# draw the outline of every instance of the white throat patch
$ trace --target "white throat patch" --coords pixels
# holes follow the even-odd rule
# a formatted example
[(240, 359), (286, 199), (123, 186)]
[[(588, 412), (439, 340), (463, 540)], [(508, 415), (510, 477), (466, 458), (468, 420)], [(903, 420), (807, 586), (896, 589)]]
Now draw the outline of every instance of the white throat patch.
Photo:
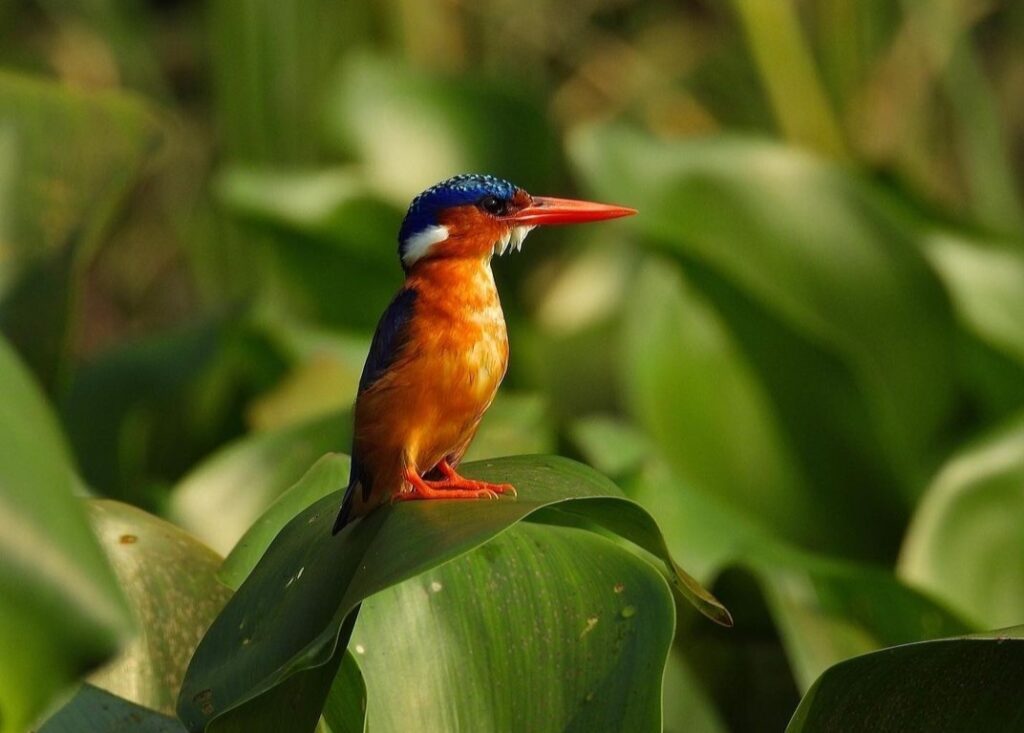
[(442, 225), (431, 225), (409, 237), (406, 242), (402, 259), (406, 267), (410, 267), (417, 261), (429, 253), (433, 246), (448, 239), (449, 235), (449, 229)]
[(511, 228), (505, 235), (494, 244), (493, 251), (493, 255), (502, 255), (512, 250), (520, 251), (525, 238), (535, 226), (517, 226)]

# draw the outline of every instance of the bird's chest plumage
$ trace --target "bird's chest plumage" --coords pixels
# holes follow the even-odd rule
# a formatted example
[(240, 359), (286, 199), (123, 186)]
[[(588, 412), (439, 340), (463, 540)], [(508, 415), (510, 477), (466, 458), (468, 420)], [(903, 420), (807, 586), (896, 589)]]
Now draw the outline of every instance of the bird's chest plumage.
[(505, 323), (490, 267), (483, 266), (469, 278), (460, 279), (442, 291), (423, 293), (417, 303), (418, 310), (413, 341), (424, 351), (423, 366), (425, 382), (440, 391), (450, 410), (460, 408), (468, 411), (483, 410), (489, 405), (504, 375), (508, 361), (508, 343)]
[(473, 268), (447, 271), (438, 265), (406, 283), (416, 289), (415, 313), (410, 323), (409, 339), (401, 360), (386, 380), (381, 391), (389, 394), (389, 440), (397, 441), (407, 461), (425, 470), (445, 457), (454, 456), (456, 461), (472, 439), (481, 418), (493, 400), (507, 368), (509, 351), (505, 322), (489, 265), (482, 263)]

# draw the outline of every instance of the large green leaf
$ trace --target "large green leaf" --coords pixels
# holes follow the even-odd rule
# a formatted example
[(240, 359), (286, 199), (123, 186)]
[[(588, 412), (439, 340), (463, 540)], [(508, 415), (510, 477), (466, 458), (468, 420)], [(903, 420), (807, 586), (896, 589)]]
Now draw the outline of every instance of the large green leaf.
[(825, 672), (803, 699), (787, 729), (787, 733), (903, 733), (907, 731), (927, 731), (931, 733), (958, 733), (962, 731), (1018, 731), (1024, 724), (1024, 703), (1019, 693), (1024, 681), (1024, 639), (1019, 628), (972, 637), (938, 640), (886, 649), (843, 662)]
[(466, 474), (486, 480), (512, 481), (519, 489), (519, 498), (496, 501), (410, 502), (382, 508), (333, 537), (330, 532), (342, 492), (331, 493), (288, 522), (264, 554), (258, 544), (246, 545), (244, 553), (263, 557), (218, 618), (198, 648), (183, 685), (178, 713), (192, 730), (203, 730), (210, 721), (228, 712), (228, 726), (253, 725), (259, 718), (252, 715), (268, 708), (279, 685), (285, 695), (291, 685), (313, 689), (306, 701), (319, 714), (316, 693), (325, 696), (340, 656), (335, 650), (339, 638), (346, 641), (345, 623), (359, 603), (375, 593), (439, 565), (489, 541), (516, 522), (541, 510), (550, 521), (569, 516), (596, 522), (666, 560), (675, 586), (710, 616), (727, 622), (728, 612), (671, 561), (656, 525), (642, 509), (622, 496), (611, 482), (581, 465), (555, 457), (521, 457), (466, 465)]
[(83, 684), (73, 698), (38, 728), (38, 733), (184, 733), (184, 728), (178, 720), (136, 704), (89, 684)]
[[(349, 410), (345, 410), (288, 427), (253, 434), (225, 446), (192, 470), (174, 489), (169, 509), (170, 518), (219, 552), (229, 552), (246, 531), (274, 501), (302, 476), (316, 459), (330, 450), (349, 446), (351, 422)], [(348, 482), (346, 476), (329, 490), (335, 490)]]
[(91, 533), (78, 499), (73, 496), (75, 479), (68, 452), (51, 413), (39, 391), (7, 345), (0, 338), (0, 390), (4, 395), (0, 411), (0, 638), (0, 732), (21, 733), (55, 697), (81, 675), (110, 658), (127, 640), (131, 626), (131, 617), (104, 556)]
[(134, 612), (140, 633), (120, 655), (88, 678), (93, 684), (152, 710), (173, 714), (178, 693), (188, 662), (206, 629), (231, 595), (231, 591), (217, 581), (216, 572), (221, 562), (217, 555), (185, 532), (165, 521), (129, 505), (109, 500), (89, 500), (89, 508), (94, 530), (102, 545)]
[(124, 94), (80, 92), (59, 84), (4, 72), (0, 73), (0, 328), (25, 355), (33, 370), (51, 385), (67, 344), (69, 311), (74, 294), (73, 275), (89, 255), (158, 138), (155, 121), (139, 101)]
[[(961, 619), (923, 595), (900, 583), (890, 572), (871, 566), (836, 560), (791, 548), (715, 498), (687, 487), (655, 461), (630, 487), (630, 494), (651, 511), (664, 530), (671, 552), (697, 571), (698, 578), (707, 583), (728, 568), (752, 579), (780, 636), (798, 685), (805, 690), (823, 670), (843, 659), (897, 643), (912, 642), (971, 631)], [(737, 632), (746, 633), (759, 624), (756, 606), (749, 601), (744, 608), (735, 603)]]
[(318, 460), (291, 486), (266, 507), (265, 511), (251, 525), (234, 546), (218, 572), (221, 581), (228, 586), (236, 589), (244, 582), (279, 532), (295, 517), (317, 501), (347, 486), (350, 469), (350, 457), (341, 454), (329, 453)]
[(909, 528), (899, 564), (899, 574), (909, 583), (922, 588), (961, 610), (984, 628), (999, 628), (1020, 621), (1024, 616), (1024, 535), (1019, 519), (1024, 515), (1024, 416), (1020, 416), (961, 452), (943, 467), (926, 493)]
[[(839, 542), (842, 538), (827, 521), (830, 507), (808, 490), (762, 386), (715, 310), (674, 271), (671, 263), (652, 261), (639, 272), (623, 326), (624, 383), (633, 412), (659, 445), (678, 476), (691, 485), (723, 498), (728, 504), (785, 537), (811, 544)], [(851, 520), (844, 514), (843, 524)]]
[[(649, 563), (623, 550), (609, 540), (582, 529), (522, 523), (480, 548), (376, 595), (363, 604), (351, 641), (369, 690), (368, 718), (374, 732), (407, 732), (413, 720), (418, 730), (514, 730), (543, 732), (580, 731), (661, 731), (661, 681), (674, 626), (674, 606), (666, 583)], [(416, 680), (415, 692), (394, 680)]]
[[(906, 228), (881, 205), (866, 184), (849, 172), (792, 149), (772, 143), (730, 138), (658, 142), (620, 128), (599, 128), (577, 136), (571, 150), (590, 184), (605, 198), (627, 202), (644, 212), (632, 222), (646, 235), (704, 269), (734, 291), (730, 299), (748, 299), (754, 312), (744, 318), (769, 318), (798, 337), (804, 348), (822, 349), (852, 381), (854, 402), (865, 409), (875, 445), (910, 496), (915, 492), (932, 443), (951, 406), (952, 321), (949, 303)], [(811, 403), (825, 425), (834, 419), (827, 406)], [(807, 413), (807, 392), (793, 394)], [(771, 357), (763, 356), (758, 367), (771, 369)], [(792, 355), (773, 351), (783, 362)], [(841, 405), (835, 410), (841, 415), (851, 407)]]

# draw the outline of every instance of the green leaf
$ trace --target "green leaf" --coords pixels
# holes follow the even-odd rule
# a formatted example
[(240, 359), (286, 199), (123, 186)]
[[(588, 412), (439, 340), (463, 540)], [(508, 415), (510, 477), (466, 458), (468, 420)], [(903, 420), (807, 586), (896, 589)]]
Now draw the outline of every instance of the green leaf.
[[(540, 191), (552, 180), (552, 172), (558, 169), (556, 140), (537, 101), (493, 83), (470, 78), (449, 78), (435, 76), (373, 56), (353, 56), (346, 61), (341, 78), (327, 95), (328, 134), (342, 147), (355, 153), (371, 183), (403, 206), (427, 185), (459, 173), (470, 171), (492, 172)], [(515, 144), (496, 145), (495, 140), (511, 141)]]
[(632, 411), (661, 448), (679, 478), (728, 502), (731, 506), (791, 540), (822, 544), (837, 533), (826, 523), (828, 507), (808, 490), (780, 429), (766, 392), (715, 310), (688, 285), (670, 263), (651, 261), (640, 271), (624, 321), (623, 360), (624, 381)]
[(894, 644), (923, 640), (967, 632), (971, 629), (962, 621), (930, 599), (898, 582), (890, 572), (876, 568), (778, 549), (747, 559), (744, 564), (757, 579), (779, 631), (798, 685), (805, 691), (825, 669), (839, 661)]
[(74, 680), (114, 655), (127, 640), (131, 629), (131, 617), (104, 556), (91, 533), (78, 499), (74, 497), (75, 475), (56, 422), (38, 389), (5, 342), (0, 338), (0, 392), (5, 396), (0, 405), (0, 589), (0, 693), (0, 732), (20, 733)]
[[(734, 138), (657, 142), (622, 129), (598, 127), (576, 137), (570, 151), (592, 187), (604, 198), (635, 205), (643, 214), (630, 221), (649, 237), (732, 288), (731, 300), (749, 299), (752, 313), (742, 319), (769, 318), (799, 337), (804, 349), (821, 349), (853, 383), (850, 401), (865, 408), (874, 446), (866, 455), (879, 451), (911, 497), (938, 430), (950, 411), (952, 394), (952, 317), (944, 292), (918, 251), (912, 233), (890, 214), (864, 182), (840, 168), (778, 144)], [(823, 431), (835, 418), (822, 406), (813, 402)], [(791, 397), (807, 413), (808, 394), (800, 392)], [(763, 356), (757, 368), (771, 369), (770, 356)], [(841, 417), (851, 406), (839, 404), (836, 411)], [(744, 323), (729, 322), (734, 331)], [(784, 360), (788, 354), (771, 351)]]
[(545, 398), (538, 394), (503, 391), (499, 393), (484, 415), (477, 433), (465, 456), (466, 462), (515, 455), (548, 453), (554, 449), (556, 441), (553, 427), (548, 416), (548, 408)]
[(365, 682), (358, 663), (350, 652), (346, 651), (343, 657), (340, 669), (334, 679), (323, 712), (323, 716), (329, 727), (331, 733), (364, 733), (366, 726), (367, 692)]
[[(346, 640), (343, 625), (358, 604), (373, 594), (463, 554), (495, 537), (514, 523), (542, 509), (551, 521), (567, 515), (596, 522), (662, 558), (670, 568), (674, 585), (708, 615), (727, 623), (729, 614), (671, 561), (656, 525), (638, 506), (624, 498), (612, 483), (582, 465), (554, 457), (520, 457), (464, 466), (468, 476), (493, 481), (511, 481), (519, 489), (519, 499), (494, 501), (409, 502), (384, 507), (332, 537), (330, 530), (340, 504), (341, 492), (330, 494), (291, 520), (279, 534), (206, 635), (192, 660), (179, 701), (178, 713), (192, 730), (203, 730), (211, 720), (228, 713), (229, 724), (255, 720), (244, 705), (253, 699), (257, 708), (267, 706), (258, 697), (272, 698), (275, 686), (292, 684), (293, 675), (310, 679), (341, 660), (335, 652), (339, 635)], [(249, 545), (244, 552), (262, 554), (259, 546)], [(308, 701), (319, 712), (315, 699)]]
[(206, 318), (114, 346), (77, 370), (62, 402), (62, 413), (85, 479), (112, 497), (132, 499), (135, 504), (157, 504), (159, 499), (151, 494), (154, 482), (177, 476), (223, 440), (223, 434), (238, 430), (236, 407), (239, 395), (249, 381), (258, 382), (276, 374), (281, 364), (257, 338), (252, 338), (239, 323), (221, 318)]
[[(227, 553), (270, 505), (305, 473), (311, 464), (326, 452), (350, 444), (350, 412), (346, 410), (280, 429), (256, 433), (229, 444), (198, 465), (174, 488), (168, 517), (219, 552)], [(339, 485), (332, 486), (331, 491), (347, 484), (347, 475)]]
[(613, 478), (630, 474), (639, 469), (651, 451), (650, 440), (635, 426), (623, 420), (608, 415), (596, 414), (577, 419), (569, 428), (569, 436), (589, 464), (599, 471)]
[(1024, 416), (1019, 416), (960, 452), (943, 467), (925, 494), (908, 530), (898, 568), (899, 575), (908, 582), (942, 599), (974, 620), (983, 628), (1000, 628), (1024, 618), (1024, 571), (1020, 559), (1024, 553), (1024, 534), (1018, 520), (1024, 513)]
[(292, 486), (282, 493), (271, 503), (234, 546), (219, 570), (220, 581), (229, 587), (237, 589), (250, 574), (280, 531), (294, 518), (318, 500), (347, 487), (350, 469), (350, 460), (348, 456), (331, 453), (323, 456)]
[(172, 715), (187, 664), (206, 629), (231, 595), (231, 591), (217, 582), (216, 573), (222, 559), (185, 532), (165, 521), (129, 505), (109, 500), (90, 500), (88, 504), (94, 531), (101, 543), (133, 610), (140, 633), (117, 658), (90, 676), (90, 683), (150, 709)]
[(926, 238), (924, 251), (948, 288), (959, 319), (964, 327), (990, 345), (1019, 363), (1024, 365), (1024, 290), (1019, 286), (1024, 280), (1024, 258), (1019, 249), (1007, 244), (974, 239), (948, 232), (936, 232)]
[(702, 688), (700, 677), (679, 653), (673, 651), (670, 655), (665, 671), (663, 700), (664, 706), (664, 733), (725, 733), (728, 729), (719, 717), (712, 702)]
[[(582, 529), (525, 523), (517, 525), (480, 548), (365, 600), (350, 642), (370, 691), (367, 715), (375, 732), (406, 732), (412, 720), (421, 730), (622, 731), (661, 731), (661, 682), (674, 626), (674, 604), (665, 582), (649, 563), (623, 550), (610, 540)], [(415, 693), (395, 680), (416, 680)]]
[(0, 328), (25, 356), (26, 360), (47, 385), (53, 385), (66, 345), (77, 269), (89, 257), (159, 136), (155, 120), (137, 99), (121, 93), (76, 91), (64, 85), (0, 71)]
[[(891, 573), (872, 566), (832, 559), (791, 548), (714, 497), (692, 489), (672, 476), (662, 464), (655, 463), (631, 486), (631, 495), (648, 508), (664, 530), (672, 554), (697, 571), (697, 577), (706, 582), (730, 569), (751, 578), (765, 601), (770, 617), (778, 630), (798, 685), (805, 690), (825, 668), (847, 658), (889, 645), (964, 633), (972, 629), (961, 619), (918, 592), (900, 583)], [(735, 603), (737, 630), (748, 631), (758, 623), (756, 605), (748, 601), (744, 608)]]
[(946, 733), (965, 731), (1006, 731), (1020, 729), (1024, 722), (1024, 704), (1019, 693), (1024, 681), (1024, 639), (1019, 628), (964, 638), (946, 639), (889, 648), (849, 660), (833, 667), (823, 674), (803, 699), (787, 729), (787, 733), (900, 733), (913, 730)]
[(38, 733), (184, 733), (184, 728), (178, 720), (153, 711), (88, 684), (83, 684), (72, 699), (51, 717), (38, 729)]

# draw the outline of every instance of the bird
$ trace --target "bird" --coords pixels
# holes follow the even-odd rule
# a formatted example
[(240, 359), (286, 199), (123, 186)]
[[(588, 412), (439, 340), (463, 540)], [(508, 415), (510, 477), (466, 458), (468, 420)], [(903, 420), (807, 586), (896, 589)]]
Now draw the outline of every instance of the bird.
[(521, 249), (527, 234), (537, 226), (588, 222), (634, 215), (634, 208), (534, 195), (500, 177), (463, 173), (424, 190), (410, 204), (398, 234), (398, 254), (406, 280), (379, 320), (359, 382), (355, 403), (350, 478), (332, 533), (383, 504), (400, 501), (496, 498), (500, 495), (516, 496), (514, 486), (465, 478), (456, 471), (499, 387), (508, 367), (509, 345), (503, 313), (491, 267), (492, 258)]

